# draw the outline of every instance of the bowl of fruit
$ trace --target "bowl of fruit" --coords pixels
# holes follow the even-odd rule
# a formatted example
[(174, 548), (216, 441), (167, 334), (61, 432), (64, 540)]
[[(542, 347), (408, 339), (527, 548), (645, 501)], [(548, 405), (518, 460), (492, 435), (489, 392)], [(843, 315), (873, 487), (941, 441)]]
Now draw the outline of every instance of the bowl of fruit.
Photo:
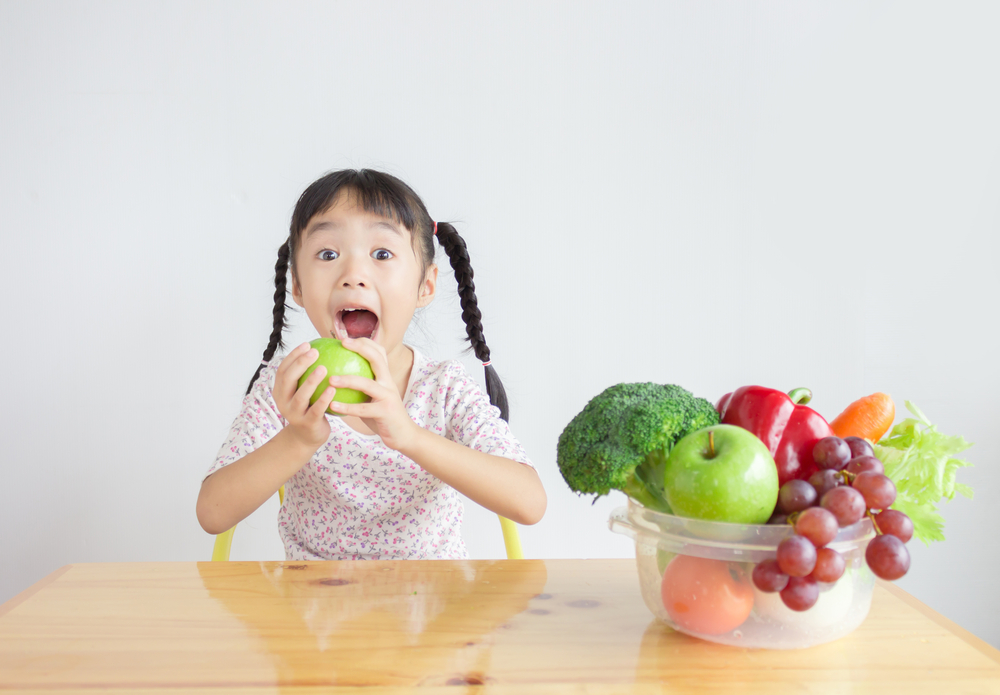
[[(591, 400), (560, 436), (557, 460), (565, 480), (576, 492), (601, 495), (618, 488), (628, 496), (627, 506), (613, 510), (608, 526), (634, 540), (640, 592), (652, 614), (675, 630), (712, 642), (751, 648), (787, 649), (809, 647), (845, 637), (863, 623), (870, 609), (875, 579), (896, 580), (908, 572), (911, 560), (905, 544), (916, 534), (924, 541), (943, 539), (934, 503), (969, 490), (953, 480), (957, 469), (968, 464), (952, 456), (969, 446), (961, 437), (942, 436), (910, 402), (906, 405), (917, 418), (903, 421), (883, 440), (896, 414), (891, 400), (882, 393), (859, 400), (830, 423), (806, 405), (811, 395), (805, 388), (786, 393), (757, 386), (741, 387), (713, 404), (678, 387), (653, 384), (617, 384)], [(923, 525), (915, 530), (911, 514)]]
[[(613, 511), (610, 528), (634, 539), (641, 595), (651, 613), (674, 629), (705, 640), (742, 647), (782, 649), (807, 647), (837, 639), (857, 629), (869, 612), (875, 577), (864, 560), (866, 544), (876, 535), (868, 519), (840, 529), (821, 550), (837, 560), (827, 560), (805, 574), (786, 575), (775, 561), (782, 543), (798, 537), (788, 525), (738, 525), (687, 519), (650, 510), (630, 499), (628, 506)], [(786, 548), (804, 572), (816, 550), (804, 552), (798, 543)], [(815, 579), (825, 571), (824, 581)]]

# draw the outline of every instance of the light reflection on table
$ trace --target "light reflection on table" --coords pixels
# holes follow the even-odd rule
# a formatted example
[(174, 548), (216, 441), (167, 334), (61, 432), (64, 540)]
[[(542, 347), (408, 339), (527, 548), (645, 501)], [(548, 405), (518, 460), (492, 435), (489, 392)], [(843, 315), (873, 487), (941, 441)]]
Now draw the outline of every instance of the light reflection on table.
[(547, 575), (544, 561), (521, 561), (514, 567), (502, 561), (457, 561), (445, 563), (411, 562), (387, 563), (268, 563), (231, 565), (232, 572), (219, 572), (219, 566), (203, 562), (197, 567), (208, 594), (242, 622), (273, 662), (278, 683), (320, 682), (341, 685), (422, 683), (431, 680), (445, 684), (485, 682), (490, 669), (491, 653), (498, 632), (510, 628), (507, 622), (522, 612), (543, 616)]

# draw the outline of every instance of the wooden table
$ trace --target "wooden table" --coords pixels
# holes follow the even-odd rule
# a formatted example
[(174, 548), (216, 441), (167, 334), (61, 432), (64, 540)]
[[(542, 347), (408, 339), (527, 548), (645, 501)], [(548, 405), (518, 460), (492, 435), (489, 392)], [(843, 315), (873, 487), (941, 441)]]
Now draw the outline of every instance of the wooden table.
[(623, 693), (906, 693), (1000, 693), (1000, 653), (890, 584), (877, 585), (868, 621), (852, 635), (829, 644), (798, 651), (748, 650), (717, 645), (684, 636), (655, 621), (640, 597), (635, 564), (629, 560), (468, 561), (83, 564), (65, 566), (0, 607), (0, 690), (64, 693), (116, 690), (130, 692), (327, 692), (365, 686), (377, 693), (396, 693), (420, 686), (423, 693)]

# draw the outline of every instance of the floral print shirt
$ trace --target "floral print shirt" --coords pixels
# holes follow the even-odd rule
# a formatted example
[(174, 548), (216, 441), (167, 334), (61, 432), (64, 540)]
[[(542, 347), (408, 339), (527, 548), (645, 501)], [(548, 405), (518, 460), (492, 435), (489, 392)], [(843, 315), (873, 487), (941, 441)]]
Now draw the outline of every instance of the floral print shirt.
[[(288, 560), (419, 559), (463, 559), (469, 557), (460, 533), (464, 509), (461, 495), (402, 454), (385, 446), (379, 436), (359, 433), (328, 412), (331, 434), (307, 464), (285, 483), (285, 499), (278, 516), (278, 526)], [(476, 450), (532, 465), (495, 406), (457, 360), (432, 362), (410, 346), (413, 353), (413, 364), (403, 403), (408, 414), (421, 427)], [(263, 445), (288, 423), (278, 411), (272, 392), (279, 356), (263, 368), (206, 477)]]

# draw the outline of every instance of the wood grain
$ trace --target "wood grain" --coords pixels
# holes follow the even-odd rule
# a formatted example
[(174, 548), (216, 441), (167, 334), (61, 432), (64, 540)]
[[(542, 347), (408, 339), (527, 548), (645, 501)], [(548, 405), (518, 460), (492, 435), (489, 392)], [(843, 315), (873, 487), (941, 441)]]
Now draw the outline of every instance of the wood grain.
[(84, 564), (67, 566), (0, 608), (0, 690), (70, 693), (114, 690), (141, 693), (347, 691), (362, 687), (373, 693), (397, 693), (419, 686), (422, 693), (880, 693), (1000, 693), (1000, 652), (958, 628), (898, 588), (877, 585), (869, 618), (854, 634), (829, 644), (798, 651), (747, 650), (712, 644), (684, 636), (654, 620), (640, 597), (634, 562), (625, 560), (505, 560), (495, 561)]

